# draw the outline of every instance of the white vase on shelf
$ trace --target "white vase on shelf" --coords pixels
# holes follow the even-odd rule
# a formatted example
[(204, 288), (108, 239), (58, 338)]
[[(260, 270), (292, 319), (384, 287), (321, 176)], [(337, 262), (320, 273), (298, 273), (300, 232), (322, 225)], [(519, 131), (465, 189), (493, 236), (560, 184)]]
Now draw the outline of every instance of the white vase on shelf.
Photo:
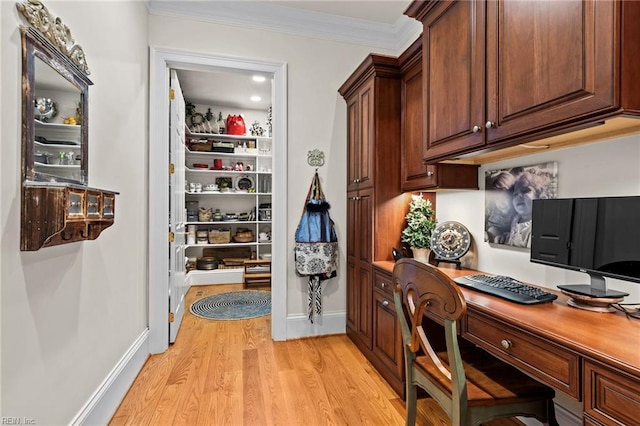
[(418, 261), (427, 264), (429, 263), (430, 249), (424, 248), (414, 248), (412, 247), (411, 249), (413, 253), (413, 258)]

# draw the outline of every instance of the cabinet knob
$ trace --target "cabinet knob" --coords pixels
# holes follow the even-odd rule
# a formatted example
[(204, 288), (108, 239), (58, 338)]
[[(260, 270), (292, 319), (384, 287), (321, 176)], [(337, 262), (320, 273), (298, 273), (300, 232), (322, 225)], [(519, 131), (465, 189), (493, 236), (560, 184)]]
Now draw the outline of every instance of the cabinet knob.
[(352, 180), (353, 185), (354, 184), (359, 182), (357, 181), (359, 180), (356, 179)]
[(482, 127), (475, 125), (477, 126), (473, 126), (472, 131), (474, 133), (479, 133), (482, 128)]
[(434, 172), (432, 171), (427, 171), (427, 177), (429, 177), (429, 178), (434, 176)]
[(485, 127), (488, 128), (494, 128), (496, 127), (494, 122), (490, 121), (488, 121), (485, 123)]
[(386, 307), (389, 305), (389, 301), (388, 300), (384, 300), (382, 303), (383, 306)]
[(381, 282), (381, 286), (382, 288), (386, 288), (387, 284), (385, 282)]
[(512, 342), (510, 340), (504, 339), (501, 341), (501, 345), (504, 349), (508, 349), (512, 347)]

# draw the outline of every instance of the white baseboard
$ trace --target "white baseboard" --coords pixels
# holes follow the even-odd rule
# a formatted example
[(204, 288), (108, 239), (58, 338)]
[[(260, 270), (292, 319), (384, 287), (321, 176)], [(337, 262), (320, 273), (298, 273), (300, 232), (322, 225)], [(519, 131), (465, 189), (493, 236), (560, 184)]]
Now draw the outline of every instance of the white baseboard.
[(319, 317), (314, 317), (314, 321), (312, 324), (306, 315), (288, 316), (286, 321), (287, 331), (286, 335), (287, 339), (293, 339), (306, 337), (335, 334), (342, 334), (346, 333), (346, 312), (331, 312), (324, 313)]
[(80, 411), (71, 422), (71, 425), (103, 425), (108, 424), (136, 377), (142, 368), (150, 353), (148, 345), (149, 330), (147, 328), (137, 339), (116, 365)]

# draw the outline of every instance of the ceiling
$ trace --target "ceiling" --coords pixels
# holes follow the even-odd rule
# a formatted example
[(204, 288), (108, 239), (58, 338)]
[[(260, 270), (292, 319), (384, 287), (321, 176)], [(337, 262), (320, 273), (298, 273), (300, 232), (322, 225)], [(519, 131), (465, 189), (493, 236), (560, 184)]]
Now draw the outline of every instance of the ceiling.
[[(403, 36), (406, 32), (415, 36), (416, 22), (403, 15), (411, 0), (374, 1), (366, 0), (334, 1), (303, 0), (287, 1), (270, 0), (200, 1), (174, 0), (149, 0), (150, 13), (177, 15), (213, 22), (222, 22), (294, 34), (324, 38), (354, 43), (371, 44), (374, 52), (376, 47), (390, 48), (404, 44)], [(177, 70), (185, 99), (193, 103), (208, 105), (213, 98), (218, 105), (242, 109), (256, 109), (265, 110), (271, 103), (271, 92), (270, 75), (262, 84), (252, 81), (252, 75), (238, 72), (213, 71), (209, 72)], [(249, 100), (252, 95), (258, 95), (263, 100), (256, 102)]]
[[(215, 100), (215, 105), (224, 106), (236, 109), (254, 109), (266, 111), (271, 104), (272, 87), (271, 82), (271, 76), (265, 75), (265, 81), (260, 83), (254, 82), (251, 74), (238, 71), (231, 72), (217, 71), (199, 71), (177, 70), (178, 78), (186, 101), (199, 105), (212, 105), (212, 101)], [(259, 96), (262, 100), (253, 102), (250, 98), (255, 95)], [(206, 110), (202, 111), (199, 107), (197, 111), (205, 114)]]
[(367, 0), (333, 1), (329, 0), (317, 1), (318, 0), (294, 1), (286, 1), (266, 0), (271, 4), (279, 6), (321, 13), (377, 23), (390, 24), (395, 24), (409, 5), (411, 0), (371, 1)]

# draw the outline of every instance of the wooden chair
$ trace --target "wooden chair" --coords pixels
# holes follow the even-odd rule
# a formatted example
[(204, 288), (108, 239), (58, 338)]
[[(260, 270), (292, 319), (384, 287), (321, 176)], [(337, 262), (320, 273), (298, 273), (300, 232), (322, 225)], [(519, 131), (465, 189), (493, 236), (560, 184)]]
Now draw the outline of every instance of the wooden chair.
[(245, 289), (252, 284), (271, 285), (271, 260), (245, 260), (244, 263), (243, 286)]
[[(557, 426), (553, 401), (554, 390), (540, 383), (481, 349), (471, 345), (464, 345), (458, 342), (456, 322), (466, 314), (466, 302), (460, 290), (450, 278), (433, 266), (421, 263), (409, 258), (403, 258), (395, 264), (393, 275), (395, 287), (394, 298), (402, 333), (405, 358), (406, 380), (406, 426), (414, 425), (416, 420), (417, 385), (421, 387), (445, 410), (454, 426), (467, 425), (477, 425), (495, 418), (520, 416), (534, 417), (548, 425)], [(428, 311), (443, 320), (446, 348), (431, 344), (423, 323), (423, 315)]]

